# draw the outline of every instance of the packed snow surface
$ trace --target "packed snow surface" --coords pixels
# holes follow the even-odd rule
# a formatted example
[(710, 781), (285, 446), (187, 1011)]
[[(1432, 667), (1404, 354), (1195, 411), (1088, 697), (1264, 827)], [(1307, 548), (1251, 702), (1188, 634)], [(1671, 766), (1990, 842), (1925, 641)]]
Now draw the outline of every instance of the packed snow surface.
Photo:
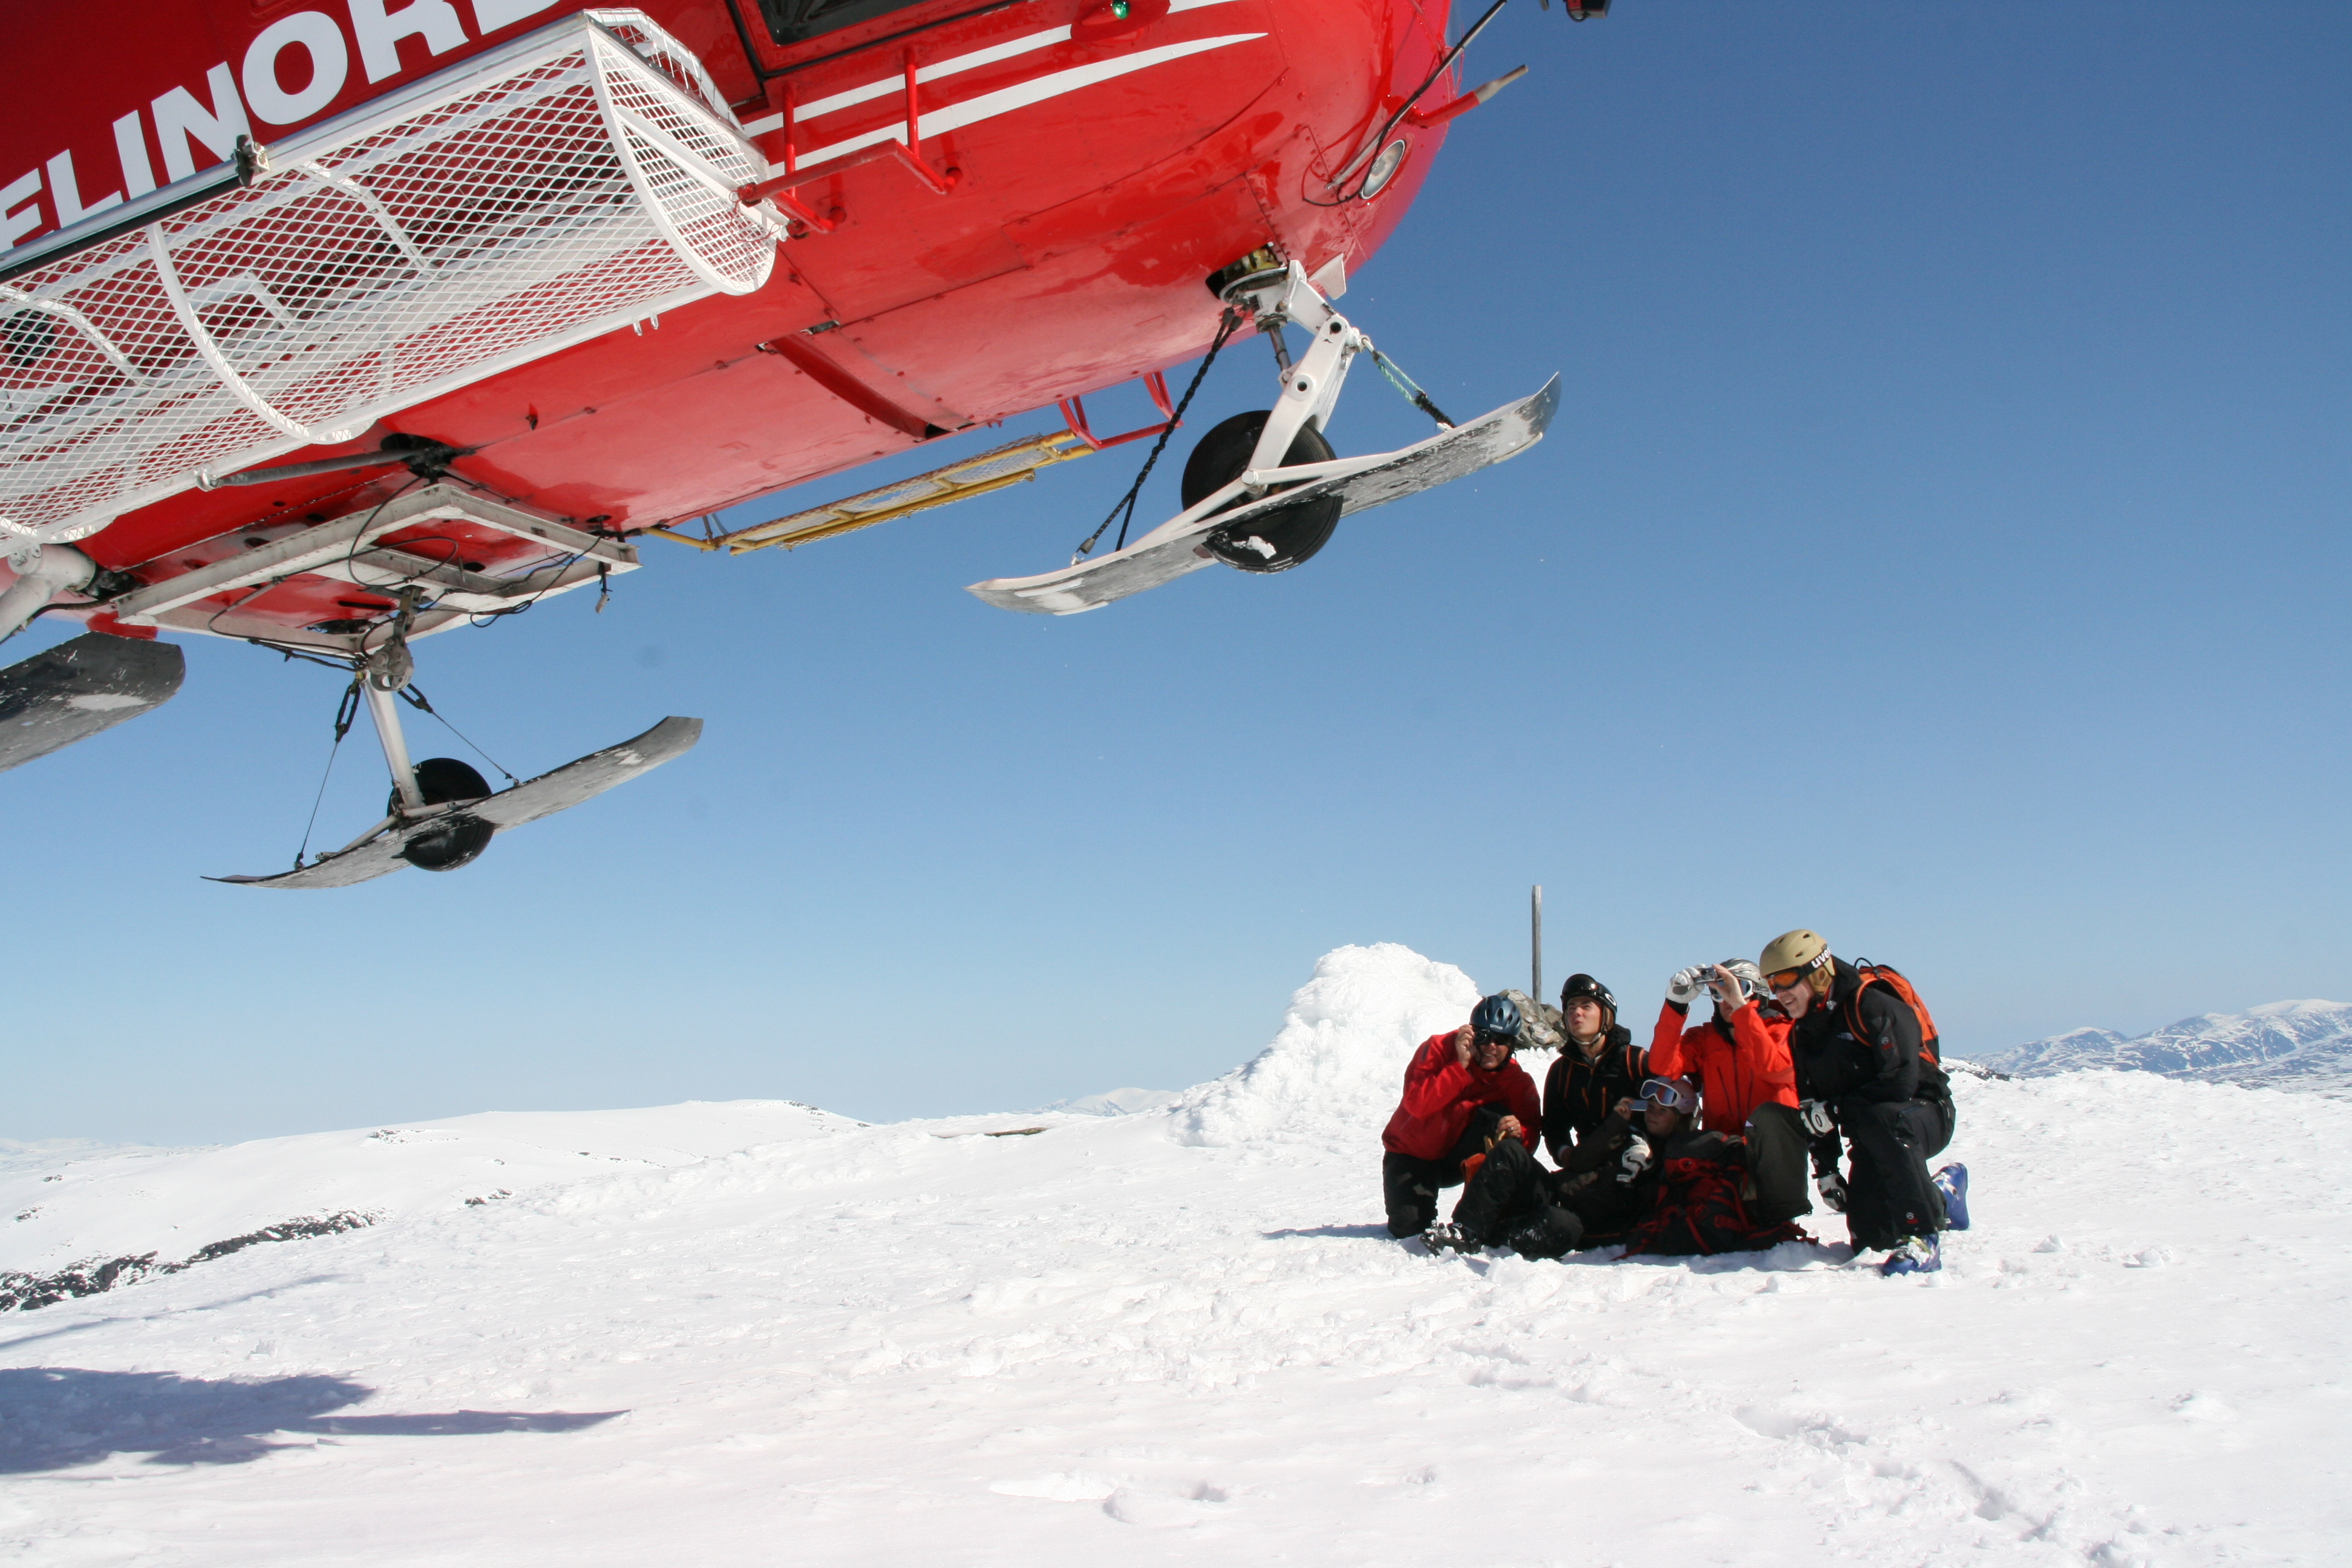
[(34, 1564), (402, 1564), (1146, 1563), (2326, 1563), (2352, 1556), (2352, 1503), (2342, 1482), (2352, 1267), (2352, 1104), (2126, 1072), (1956, 1083), (1977, 1228), (1948, 1238), (1943, 1273), (1894, 1279), (1848, 1267), (1842, 1244), (1696, 1261), (1430, 1258), (1380, 1226), (1377, 1136), (1412, 1043), (1463, 1016), (1475, 990), (1458, 971), (1382, 946), (1329, 954), (1258, 1058), (1164, 1110), (1114, 1117), (972, 1118), (870, 1127), (774, 1103), (457, 1121), (187, 1153), (19, 1171), (55, 1228), (38, 1247), (120, 1247), (329, 1206), (379, 1214), (371, 1228), (247, 1249), (181, 1273), (0, 1321), (0, 1559)]
[(2098, 1028), (2077, 1029), (1985, 1058), (1985, 1066), (2028, 1076), (2101, 1068), (2148, 1071), (2186, 1079), (2320, 1092), (2352, 1099), (2352, 1006), (2323, 1000), (2276, 1002), (2234, 1015), (2203, 1014), (2134, 1037)]

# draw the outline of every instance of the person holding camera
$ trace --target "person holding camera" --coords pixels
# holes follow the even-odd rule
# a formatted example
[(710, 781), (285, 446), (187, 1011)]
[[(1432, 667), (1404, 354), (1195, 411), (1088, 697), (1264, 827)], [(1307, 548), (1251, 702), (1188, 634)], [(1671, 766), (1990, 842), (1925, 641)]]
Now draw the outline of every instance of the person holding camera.
[[(1696, 1072), (1704, 1085), (1704, 1129), (1740, 1139), (1750, 1187), (1749, 1215), (1760, 1226), (1787, 1221), (1811, 1211), (1807, 1163), (1810, 1140), (1801, 1122), (1789, 1037), (1792, 1026), (1766, 991), (1759, 969), (1743, 959), (1679, 970), (1670, 980), (1650, 1047), (1650, 1068), (1662, 1076)], [(1690, 1007), (1703, 990), (1712, 993), (1715, 1012), (1707, 1022), (1685, 1028)]]
[[(1836, 960), (1816, 932), (1787, 931), (1766, 948), (1759, 963), (1776, 1001), (1793, 1021), (1790, 1042), (1804, 1131), (1814, 1142), (1817, 1181), (1826, 1204), (1843, 1212), (1856, 1249), (1890, 1249), (1882, 1268), (1890, 1274), (1940, 1268), (1938, 1233), (1947, 1226), (1947, 1192), (1928, 1172), (1925, 1161), (1947, 1146), (1956, 1128), (1956, 1114), (1929, 1022), (1899, 973)], [(1842, 1181), (1835, 1167), (1840, 1132), (1849, 1144), (1849, 1173)]]
[(1389, 1230), (1399, 1240), (1423, 1235), (1436, 1220), (1438, 1190), (1463, 1183), (1465, 1162), (1472, 1156), (1516, 1144), (1524, 1155), (1536, 1144), (1543, 1122), (1535, 1083), (1513, 1058), (1521, 1026), (1519, 1010), (1507, 995), (1484, 997), (1463, 1027), (1432, 1037), (1420, 1047), (1406, 1068), (1402, 1098), (1383, 1131), (1382, 1183)]
[(1555, 1164), (1566, 1167), (1571, 1149), (1599, 1131), (1617, 1105), (1640, 1100), (1641, 1086), (1651, 1074), (1646, 1051), (1634, 1047), (1630, 1031), (1617, 1024), (1617, 1003), (1609, 988), (1587, 973), (1576, 973), (1564, 984), (1561, 994), (1562, 1028), (1567, 1037), (1547, 1076), (1543, 1097), (1543, 1141)]

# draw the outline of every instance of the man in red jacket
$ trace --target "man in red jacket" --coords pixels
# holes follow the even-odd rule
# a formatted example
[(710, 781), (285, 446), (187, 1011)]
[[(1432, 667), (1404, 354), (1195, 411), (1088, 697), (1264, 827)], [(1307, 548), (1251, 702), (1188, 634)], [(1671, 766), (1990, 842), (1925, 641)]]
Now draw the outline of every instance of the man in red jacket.
[[(1805, 1163), (1809, 1143), (1798, 1117), (1794, 1069), (1788, 1040), (1793, 1025), (1767, 995), (1759, 970), (1743, 960), (1686, 969), (1673, 975), (1654, 1034), (1650, 1056), (1652, 1071), (1664, 1076), (1696, 1072), (1704, 1080), (1703, 1123), (1705, 1130), (1741, 1138), (1754, 1193), (1748, 1211), (1759, 1226), (1771, 1226), (1811, 1211)], [(1685, 1028), (1689, 1008), (1703, 988), (1713, 991), (1715, 1014), (1707, 1023)]]
[(1403, 1096), (1383, 1131), (1382, 1179), (1389, 1229), (1400, 1240), (1419, 1236), (1436, 1221), (1438, 1190), (1462, 1183), (1464, 1163), (1495, 1137), (1517, 1138), (1531, 1150), (1540, 1135), (1541, 1112), (1535, 1083), (1512, 1058), (1521, 1023), (1517, 1007), (1507, 996), (1497, 994), (1481, 1000), (1465, 1026), (1432, 1037), (1420, 1047), (1405, 1070)]

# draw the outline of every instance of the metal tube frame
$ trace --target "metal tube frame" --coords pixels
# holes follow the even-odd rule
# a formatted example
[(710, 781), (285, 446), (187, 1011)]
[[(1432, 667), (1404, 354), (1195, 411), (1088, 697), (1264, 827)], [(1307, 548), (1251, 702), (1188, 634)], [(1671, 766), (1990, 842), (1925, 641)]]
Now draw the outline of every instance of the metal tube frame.
[(360, 679), (362, 693), (385, 757), (394, 789), (404, 808), (409, 811), (420, 810), (425, 804), (418, 786), (398, 713), (396, 691), (383, 689), (363, 671)]

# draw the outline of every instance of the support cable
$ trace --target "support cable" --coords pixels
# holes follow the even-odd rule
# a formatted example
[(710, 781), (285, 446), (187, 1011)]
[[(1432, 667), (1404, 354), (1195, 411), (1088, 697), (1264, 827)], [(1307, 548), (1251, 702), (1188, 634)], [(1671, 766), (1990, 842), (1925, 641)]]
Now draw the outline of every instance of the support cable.
[[(1454, 46), (1448, 49), (1421, 85), (1401, 103), (1342, 171), (1326, 184), (1326, 189), (1336, 190), (1365, 166), (1422, 99), (1502, 9), (1508, 0), (1496, 0)], [(1302, 196), (1307, 205), (1325, 207), (1340, 206), (1358, 196), (1365, 181), (1359, 179), (1355, 189), (1328, 202)]]
[(397, 694), (413, 707), (435, 718), (464, 744), (473, 751), (511, 784), (520, 784), (520, 780), (461, 731), (435, 709), (421, 689), (412, 682)]
[(1119, 502), (1116, 503), (1101, 525), (1078, 546), (1070, 560), (1073, 567), (1090, 553), (1097, 542), (1114, 519), (1121, 521), (1114, 553), (1123, 547), (1140, 490), (1218, 354), (1241, 322), (1240, 313), (1228, 306), (1223, 312), (1218, 331), (1191, 384), (1180, 400), (1132, 485)]
[(1454, 422), (1437, 406), (1426, 393), (1407, 374), (1377, 349), (1372, 349), (1370, 354), (1388, 380), (1416, 407), (1431, 416), (1443, 430), (1455, 428)]
[(360, 682), (355, 679), (342, 695), (333, 724), (333, 738), (326, 765), (294, 864), (294, 870), (300, 870), (304, 866), (308, 847), (339, 750), (355, 720), (361, 697)]

